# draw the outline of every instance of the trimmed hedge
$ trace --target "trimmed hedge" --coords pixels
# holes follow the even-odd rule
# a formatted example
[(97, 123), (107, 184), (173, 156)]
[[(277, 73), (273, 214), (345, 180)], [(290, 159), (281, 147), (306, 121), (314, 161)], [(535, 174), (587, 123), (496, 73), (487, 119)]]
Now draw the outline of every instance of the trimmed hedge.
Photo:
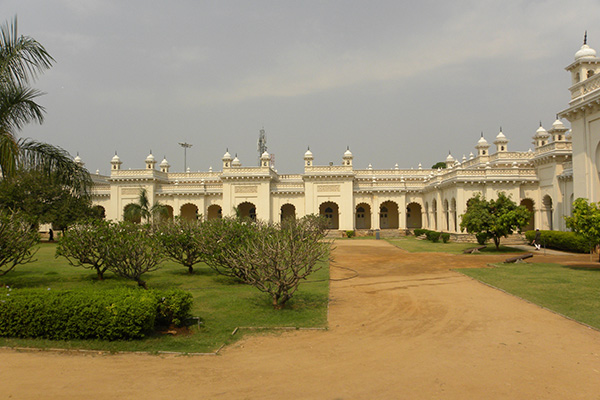
[(181, 291), (150, 291), (126, 288), (105, 290), (63, 290), (21, 289), (15, 290), (5, 289), (0, 291), (0, 337), (41, 338), (57, 340), (86, 339), (119, 340), (141, 339), (153, 331), (157, 321), (169, 324), (176, 321), (181, 322), (187, 315), (191, 306), (191, 294)]
[[(545, 231), (540, 230), (541, 236), (541, 245), (547, 248), (579, 253), (587, 253), (590, 251), (589, 244), (585, 240), (585, 239), (573, 232), (554, 231), (544, 230)], [(530, 243), (535, 239), (535, 231), (532, 230), (525, 232), (526, 239)]]
[(414, 235), (418, 237), (418, 236), (425, 235), (427, 239), (435, 243), (439, 242), (440, 238), (442, 239), (443, 243), (447, 243), (450, 239), (450, 234), (448, 233), (439, 232), (426, 229), (416, 228), (418, 229), (414, 229)]

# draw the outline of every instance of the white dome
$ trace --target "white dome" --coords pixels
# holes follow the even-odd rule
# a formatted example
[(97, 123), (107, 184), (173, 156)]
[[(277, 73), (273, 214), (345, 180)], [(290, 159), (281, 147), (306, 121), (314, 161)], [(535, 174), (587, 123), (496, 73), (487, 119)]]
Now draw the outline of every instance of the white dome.
[(449, 153), (446, 159), (447, 164), (449, 162), (454, 162), (455, 160), (451, 154)]
[(596, 51), (588, 46), (587, 44), (583, 44), (580, 49), (575, 54), (575, 61), (582, 59), (596, 58)]
[(169, 167), (170, 165), (167, 160), (166, 157), (161, 161), (160, 166), (163, 167)]
[(506, 141), (507, 139), (505, 135), (504, 135), (502, 131), (500, 131), (496, 137), (496, 141)]
[(223, 160), (231, 160), (231, 156), (229, 152), (227, 150), (226, 152), (223, 156)]
[(309, 148), (305, 153), (304, 156), (306, 158), (311, 158), (313, 157), (313, 153), (310, 150)]
[(241, 162), (238, 158), (237, 155), (236, 155), (232, 162), (232, 165), (237, 166), (241, 166)]
[(82, 161), (82, 160), (78, 154), (74, 159), (73, 161), (76, 163), (81, 163)]
[(119, 157), (116, 153), (111, 160), (112, 163), (116, 163), (120, 162), (120, 158)]
[(347, 149), (344, 154), (344, 157), (351, 157), (353, 156), (352, 152), (348, 149)]
[(559, 119), (557, 119), (552, 125), (554, 129), (565, 129), (565, 127), (561, 120)]
[(487, 141), (483, 136), (483, 133), (478, 141), (477, 145), (480, 146), (489, 146), (488, 142)]
[(262, 153), (261, 158), (262, 159), (269, 159), (270, 157), (269, 153), (266, 151)]
[(155, 160), (155, 159), (151, 152), (146, 158), (145, 162), (154, 162)]
[(536, 136), (545, 137), (549, 136), (549, 135), (545, 129), (540, 125), (540, 126), (536, 131)]

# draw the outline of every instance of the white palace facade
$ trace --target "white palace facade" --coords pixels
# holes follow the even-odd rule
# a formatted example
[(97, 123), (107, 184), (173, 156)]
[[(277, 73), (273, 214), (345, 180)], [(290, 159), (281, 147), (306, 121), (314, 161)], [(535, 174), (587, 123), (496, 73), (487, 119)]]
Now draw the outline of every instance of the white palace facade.
[[(274, 222), (286, 217), (320, 213), (328, 218), (331, 230), (392, 230), (404, 232), (408, 229), (421, 228), (460, 233), (460, 217), (466, 210), (467, 201), (478, 192), (490, 200), (502, 191), (534, 213), (527, 228), (566, 230), (564, 216), (570, 215), (573, 200), (581, 196), (597, 203), (600, 199), (600, 60), (585, 42), (567, 69), (572, 76), (571, 99), (568, 108), (559, 113), (557, 119), (547, 131), (540, 125), (533, 137), (533, 148), (528, 151), (510, 151), (508, 138), (500, 131), (490, 144), (482, 135), (475, 147), (476, 153), (458, 160), (448, 155), (445, 169), (371, 169), (354, 169), (352, 151), (343, 152), (340, 165), (314, 165), (311, 150), (304, 153), (304, 171), (300, 174), (280, 174), (272, 167), (270, 154), (264, 152), (260, 159), (260, 167), (244, 166), (227, 152), (222, 157), (222, 171), (194, 172), (169, 172), (170, 166), (166, 158), (159, 165), (151, 153), (145, 160), (145, 168), (129, 170), (121, 169), (122, 162), (116, 154), (112, 159), (110, 176), (94, 175), (93, 203), (103, 208), (107, 219), (121, 220), (128, 204), (137, 202), (141, 188), (146, 189), (151, 203), (158, 201), (167, 206), (171, 216), (186, 218), (217, 218), (235, 214), (236, 209), (244, 216)], [(569, 120), (571, 129), (566, 128), (561, 120)]]

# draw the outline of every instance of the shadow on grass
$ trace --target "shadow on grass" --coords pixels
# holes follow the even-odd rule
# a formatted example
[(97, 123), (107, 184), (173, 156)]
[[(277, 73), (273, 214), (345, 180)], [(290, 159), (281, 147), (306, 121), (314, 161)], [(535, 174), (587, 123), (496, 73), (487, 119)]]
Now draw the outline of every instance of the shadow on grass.
[(584, 271), (600, 272), (600, 263), (596, 262), (590, 262), (588, 263), (583, 263), (564, 265), (563, 267), (568, 269)]

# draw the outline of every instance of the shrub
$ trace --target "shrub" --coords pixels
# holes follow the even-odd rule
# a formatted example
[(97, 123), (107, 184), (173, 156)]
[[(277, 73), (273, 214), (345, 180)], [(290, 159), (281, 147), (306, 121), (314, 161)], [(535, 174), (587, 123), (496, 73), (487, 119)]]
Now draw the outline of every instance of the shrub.
[(348, 230), (344, 233), (346, 234), (347, 238), (351, 238), (355, 236), (355, 231), (353, 230)]
[(157, 305), (156, 326), (168, 326), (172, 325), (179, 326), (183, 325), (190, 317), (190, 312), (193, 302), (193, 296), (188, 292), (177, 289), (170, 289), (172, 290), (158, 291), (150, 291), (154, 293), (157, 300)]
[(1, 298), (0, 305), (0, 337), (41, 338), (57, 340), (90, 339), (117, 340), (126, 340), (143, 338), (157, 326), (181, 326), (189, 317), (193, 300), (190, 293), (177, 289), (163, 291), (155, 290), (145, 291), (137, 289), (125, 288), (102, 290), (89, 289), (77, 290), (11, 289), (5, 288), (0, 291)]
[[(541, 235), (541, 243), (543, 247), (571, 252), (586, 253), (590, 251), (590, 244), (582, 237), (573, 232), (553, 231), (543, 230), (545, 231), (540, 231)], [(530, 243), (535, 239), (535, 231), (527, 231), (525, 234), (527, 241)]]
[(418, 229), (414, 229), (414, 233), (417, 237), (422, 235), (426, 233), (429, 230), (425, 229), (417, 228)]
[(427, 239), (435, 243), (439, 242), (440, 237), (441, 233), (440, 232), (432, 231), (427, 231), (426, 234)]
[(450, 239), (450, 234), (448, 233), (442, 233), (441, 236), (443, 243), (448, 243)]
[(149, 292), (134, 289), (88, 290), (73, 291), (69, 290), (20, 289), (9, 292), (0, 300), (0, 337), (40, 338), (60, 340), (85, 339), (125, 340), (141, 338), (153, 330), (157, 309), (157, 300), (155, 295)]

